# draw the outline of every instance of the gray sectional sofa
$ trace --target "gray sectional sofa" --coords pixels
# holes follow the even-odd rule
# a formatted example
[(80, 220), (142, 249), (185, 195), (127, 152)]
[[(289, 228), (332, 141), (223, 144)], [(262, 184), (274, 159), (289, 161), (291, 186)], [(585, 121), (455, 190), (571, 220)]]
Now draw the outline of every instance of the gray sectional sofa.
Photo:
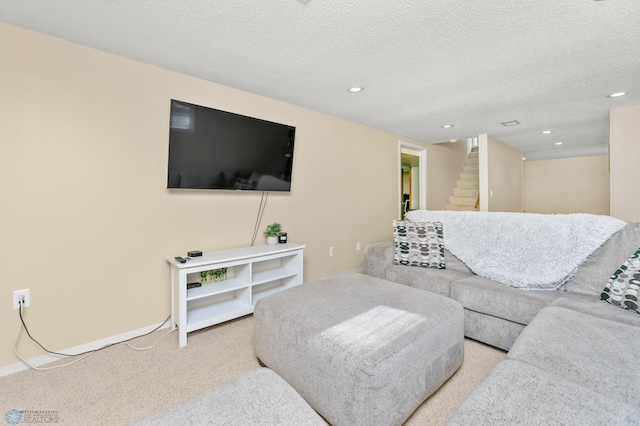
[(367, 247), (365, 257), (366, 274), (450, 297), (464, 306), (465, 336), (508, 351), (507, 356), (472, 393), (449, 421), (451, 425), (484, 424), (568, 424), (585, 425), (640, 424), (640, 314), (600, 301), (600, 295), (612, 274), (640, 247), (640, 224), (628, 224), (588, 257), (573, 277), (556, 291), (541, 291), (517, 289), (476, 275), (460, 260), (445, 250), (446, 270), (393, 264), (394, 241), (378, 243)]
[(465, 264), (445, 249), (445, 269), (424, 268), (393, 264), (394, 242), (389, 241), (373, 244), (365, 249), (365, 273), (369, 275), (450, 297), (462, 304), (465, 309), (465, 336), (508, 351), (522, 331), (544, 307), (555, 305), (622, 321), (634, 318), (633, 314), (600, 301), (599, 297), (609, 278), (640, 246), (640, 223), (630, 224), (615, 234), (583, 263), (572, 278), (558, 290), (552, 291), (520, 290), (474, 274)]

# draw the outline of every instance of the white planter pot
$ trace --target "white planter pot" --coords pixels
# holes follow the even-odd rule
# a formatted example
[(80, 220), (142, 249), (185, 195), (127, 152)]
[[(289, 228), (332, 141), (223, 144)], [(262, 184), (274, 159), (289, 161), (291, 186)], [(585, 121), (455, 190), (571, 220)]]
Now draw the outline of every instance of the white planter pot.
[(274, 236), (268, 236), (267, 239), (267, 244), (272, 245), (277, 244), (278, 242), (278, 237)]

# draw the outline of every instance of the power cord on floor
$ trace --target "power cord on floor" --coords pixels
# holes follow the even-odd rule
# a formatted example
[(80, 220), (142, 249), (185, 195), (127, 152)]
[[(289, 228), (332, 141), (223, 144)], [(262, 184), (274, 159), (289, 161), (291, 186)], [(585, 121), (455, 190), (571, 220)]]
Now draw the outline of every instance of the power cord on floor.
[[(48, 350), (31, 335), (25, 322), (22, 314), (23, 306), (23, 299), (18, 300), (19, 306), (19, 314), (20, 320), (18, 332), (14, 346), (14, 352), (17, 357), (28, 366), (35, 370), (42, 371), (69, 366), (76, 363), (97, 352), (112, 346), (119, 344), (128, 342), (134, 339), (148, 335), (156, 331), (169, 321), (171, 316), (169, 315), (165, 321), (149, 332), (120, 341), (108, 344), (96, 349), (82, 352), (75, 354), (67, 354)], [(46, 352), (50, 354), (66, 357), (75, 357), (80, 356), (82, 357), (66, 364), (49, 367), (37, 367), (32, 365), (19, 354), (17, 348), (21, 332), (23, 328), (29, 338), (39, 346)], [(149, 346), (141, 348), (132, 346), (131, 344), (127, 343), (127, 346), (132, 349), (140, 351), (151, 349), (157, 345), (161, 339), (175, 331), (171, 330), (159, 337), (156, 342)]]
[[(155, 347), (160, 341), (161, 339), (170, 334), (175, 330), (169, 330), (168, 332), (159, 337), (157, 341), (151, 345), (146, 347), (142, 347), (142, 348), (135, 347), (128, 343), (127, 344), (128, 347), (134, 350), (142, 351), (151, 349)], [(136, 337), (140, 337), (145, 335), (147, 334), (145, 334)], [(170, 317), (163, 323), (164, 324)], [(152, 331), (154, 331), (158, 329), (157, 327), (156, 329)], [(152, 332), (147, 333), (148, 334)]]

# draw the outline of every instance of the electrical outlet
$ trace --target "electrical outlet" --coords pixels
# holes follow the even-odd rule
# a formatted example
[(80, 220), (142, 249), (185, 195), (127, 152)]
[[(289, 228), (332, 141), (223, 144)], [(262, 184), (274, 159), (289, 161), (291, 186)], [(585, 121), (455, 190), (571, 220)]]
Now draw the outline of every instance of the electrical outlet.
[(361, 249), (361, 244), (362, 243), (358, 242), (356, 244), (356, 251), (360, 251)]
[(20, 304), (19, 302), (22, 297), (23, 302), (23, 304), (22, 302), (23, 307), (29, 307), (30, 305), (30, 293), (29, 289), (24, 289), (20, 290), (17, 290), (13, 291), (13, 309), (18, 309), (20, 308)]
[(329, 256), (334, 256), (334, 247), (330, 247), (329, 250)]

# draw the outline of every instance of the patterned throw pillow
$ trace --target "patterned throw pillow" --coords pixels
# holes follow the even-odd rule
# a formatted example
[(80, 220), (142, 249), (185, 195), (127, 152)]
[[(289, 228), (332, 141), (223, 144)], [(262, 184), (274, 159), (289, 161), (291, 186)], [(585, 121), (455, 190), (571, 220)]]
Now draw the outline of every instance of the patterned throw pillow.
[(405, 265), (432, 268), (445, 269), (443, 234), (443, 227), (441, 222), (426, 222), (394, 221), (394, 239), (395, 249), (393, 263), (397, 265)]
[(640, 247), (636, 252), (619, 267), (609, 280), (607, 285), (601, 293), (601, 300), (614, 305), (640, 314), (639, 304), (638, 300), (640, 288)]

